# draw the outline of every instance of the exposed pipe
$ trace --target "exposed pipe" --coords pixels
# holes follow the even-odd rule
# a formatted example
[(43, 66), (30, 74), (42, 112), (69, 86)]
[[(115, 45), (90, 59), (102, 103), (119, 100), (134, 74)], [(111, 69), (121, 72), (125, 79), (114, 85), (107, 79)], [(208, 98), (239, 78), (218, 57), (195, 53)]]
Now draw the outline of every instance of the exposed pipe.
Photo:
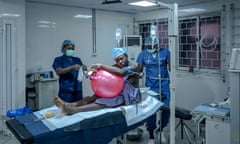
[(93, 43), (92, 41), (93, 45), (92, 52), (92, 57), (95, 57), (97, 55), (96, 44), (96, 10), (94, 9), (92, 9), (92, 39)]

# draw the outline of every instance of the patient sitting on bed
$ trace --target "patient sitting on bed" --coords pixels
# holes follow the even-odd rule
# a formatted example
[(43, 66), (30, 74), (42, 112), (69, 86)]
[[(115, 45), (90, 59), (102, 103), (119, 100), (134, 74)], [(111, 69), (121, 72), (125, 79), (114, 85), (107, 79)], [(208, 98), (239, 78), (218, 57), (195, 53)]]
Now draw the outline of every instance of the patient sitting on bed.
[(129, 62), (126, 48), (113, 48), (112, 51), (112, 56), (116, 63), (112, 66), (101, 64), (94, 64), (91, 66), (91, 70), (95, 72), (100, 69), (102, 69), (114, 74), (122, 76), (124, 76), (124, 87), (120, 95), (112, 98), (101, 98), (99, 97), (95, 94), (92, 96), (85, 97), (81, 100), (76, 102), (70, 103), (64, 101), (59, 97), (57, 96), (54, 101), (57, 106), (61, 108), (63, 113), (67, 115), (71, 115), (75, 113), (80, 112), (91, 111), (101, 109), (107, 107), (117, 107), (117, 106), (133, 104), (140, 102), (141, 98), (140, 93), (138, 87), (138, 82), (139, 76), (137, 72), (137, 66), (130, 63)]

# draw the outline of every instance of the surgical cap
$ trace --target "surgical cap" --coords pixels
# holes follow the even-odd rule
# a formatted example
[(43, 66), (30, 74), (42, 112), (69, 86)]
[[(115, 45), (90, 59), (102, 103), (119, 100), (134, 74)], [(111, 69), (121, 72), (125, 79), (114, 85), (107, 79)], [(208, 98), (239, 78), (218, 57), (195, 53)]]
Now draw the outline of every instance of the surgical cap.
[(74, 46), (76, 45), (72, 42), (74, 41), (68, 40), (64, 40), (62, 44), (61, 51), (63, 54), (64, 52), (64, 47), (68, 45), (73, 45)]
[(121, 48), (117, 47), (119, 48), (113, 48), (112, 51), (112, 58), (115, 60), (118, 56), (126, 54), (127, 56), (127, 49), (125, 48)]
[[(145, 38), (145, 40), (144, 45), (147, 46), (151, 46), (152, 44), (152, 38), (149, 36)], [(155, 39), (154, 40), (153, 46), (154, 45), (158, 45), (159, 42), (157, 38)]]

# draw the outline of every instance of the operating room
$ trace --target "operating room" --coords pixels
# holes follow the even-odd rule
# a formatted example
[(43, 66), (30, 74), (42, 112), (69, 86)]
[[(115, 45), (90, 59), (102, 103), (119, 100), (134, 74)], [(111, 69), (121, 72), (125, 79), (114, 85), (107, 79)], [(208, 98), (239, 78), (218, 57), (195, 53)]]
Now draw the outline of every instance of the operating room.
[[(220, 143), (233, 144), (240, 144), (239, 111), (240, 93), (240, 3), (236, 0), (195, 0), (191, 1), (175, 0), (146, 0), (154, 3), (154, 6), (146, 7), (133, 6), (128, 4), (139, 0), (91, 0), (85, 1), (73, 0), (0, 0), (0, 43), (1, 47), (0, 52), (0, 125), (0, 144), (9, 144), (28, 143), (28, 139), (23, 138), (11, 123), (5, 124), (18, 117), (23, 117), (27, 115), (8, 117), (7, 112), (23, 108), (30, 108), (34, 113), (54, 106), (54, 99), (58, 94), (59, 87), (58, 83), (59, 77), (52, 67), (55, 57), (62, 55), (61, 47), (64, 40), (70, 40), (74, 42), (75, 48), (74, 56), (80, 57), (89, 70), (92, 64), (100, 63), (108, 65), (115, 64), (112, 55), (112, 49), (118, 47), (125, 47), (128, 51), (129, 62), (136, 63), (140, 52), (144, 49), (145, 40), (152, 34), (151, 29), (154, 25), (158, 47), (167, 48), (171, 53), (170, 88), (170, 94), (171, 100), (168, 108), (170, 115), (167, 127), (163, 129), (166, 139), (165, 143), (155, 137), (154, 143), (158, 144), (163, 143), (180, 144), (190, 143), (195, 144), (216, 144)], [(141, 124), (137, 123), (130, 129), (112, 135), (108, 144), (123, 144), (148, 143), (148, 135), (146, 128), (146, 119), (142, 119)], [(84, 72), (81, 78), (83, 93), (83, 97), (93, 95), (93, 90), (89, 76), (85, 76)], [(150, 90), (145, 85), (145, 80), (143, 77), (139, 83), (139, 88), (144, 92)], [(188, 119), (177, 116), (179, 108), (192, 117)], [(159, 105), (158, 110), (154, 109), (160, 123), (162, 110)], [(186, 127), (177, 126), (180, 119), (186, 122)], [(136, 132), (138, 137), (134, 139), (129, 138), (131, 133)], [(36, 136), (36, 143), (39, 143), (40, 136)], [(44, 119), (34, 123), (43, 122), (48, 119)], [(99, 133), (99, 138), (105, 134)], [(32, 135), (31, 143), (35, 139)], [(85, 139), (84, 143), (93, 143), (89, 142)], [(79, 135), (79, 144), (82, 139)], [(113, 131), (105, 131), (110, 134)]]

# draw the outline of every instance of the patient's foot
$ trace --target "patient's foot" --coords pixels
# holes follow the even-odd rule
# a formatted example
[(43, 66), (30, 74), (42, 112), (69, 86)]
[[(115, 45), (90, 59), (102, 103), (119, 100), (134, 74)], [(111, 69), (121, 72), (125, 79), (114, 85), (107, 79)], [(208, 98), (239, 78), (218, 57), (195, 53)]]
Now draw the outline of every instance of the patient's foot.
[(73, 103), (66, 102), (63, 100), (58, 96), (57, 95), (54, 99), (54, 102), (57, 107), (62, 107), (64, 105), (73, 106), (77, 106), (77, 103), (75, 102), (71, 102)]
[(64, 105), (65, 103), (60, 97), (56, 96), (54, 99), (54, 102), (57, 107), (60, 107)]
[(62, 107), (62, 113), (66, 115), (71, 115), (78, 112), (76, 109), (77, 108), (67, 104), (65, 105), (66, 104), (62, 105), (61, 109)]

